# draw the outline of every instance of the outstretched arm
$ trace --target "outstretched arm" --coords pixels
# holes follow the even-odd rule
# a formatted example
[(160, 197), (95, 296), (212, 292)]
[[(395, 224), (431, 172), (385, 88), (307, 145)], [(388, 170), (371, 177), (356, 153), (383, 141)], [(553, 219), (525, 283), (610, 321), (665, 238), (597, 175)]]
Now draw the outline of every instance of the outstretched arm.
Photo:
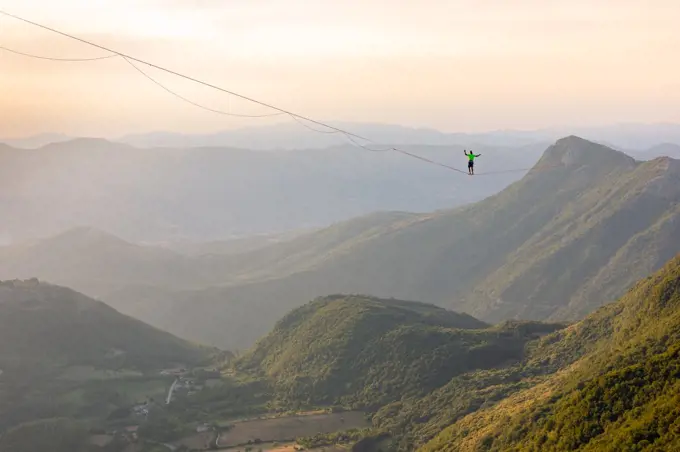
[(465, 150), (464, 149), (464, 154), (467, 155), (468, 155), (467, 151)]
[(481, 155), (482, 154), (479, 154), (475, 155), (475, 157), (480, 157)]

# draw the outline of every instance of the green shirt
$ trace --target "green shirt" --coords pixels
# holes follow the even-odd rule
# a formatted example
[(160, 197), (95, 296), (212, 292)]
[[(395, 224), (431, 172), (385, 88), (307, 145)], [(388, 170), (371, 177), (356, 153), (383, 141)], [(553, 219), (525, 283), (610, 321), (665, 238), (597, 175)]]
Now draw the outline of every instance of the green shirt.
[(474, 153), (471, 152), (467, 154), (468, 157), (470, 161), (474, 161), (475, 157)]

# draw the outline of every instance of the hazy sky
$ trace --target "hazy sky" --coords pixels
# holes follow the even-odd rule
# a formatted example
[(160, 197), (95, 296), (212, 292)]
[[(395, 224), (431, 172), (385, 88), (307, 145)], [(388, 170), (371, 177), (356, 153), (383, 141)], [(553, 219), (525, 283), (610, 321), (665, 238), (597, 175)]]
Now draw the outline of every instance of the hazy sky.
[[(505, 128), (530, 129), (556, 125), (595, 125), (625, 121), (680, 122), (680, 1), (676, 0), (313, 0), (0, 0), (2, 9), (300, 113), (327, 120), (364, 121), (435, 127), (445, 131), (472, 131)], [(191, 133), (263, 124), (270, 120), (228, 118), (199, 110), (168, 95), (118, 59), (81, 63), (62, 63), (30, 59), (0, 51), (0, 136), (19, 136), (47, 131), (114, 137), (121, 134), (164, 129)], [(62, 58), (96, 57), (105, 53), (0, 15), (0, 45), (20, 51)], [(148, 73), (183, 95), (215, 108), (250, 114), (266, 113), (270, 111), (150, 69)]]

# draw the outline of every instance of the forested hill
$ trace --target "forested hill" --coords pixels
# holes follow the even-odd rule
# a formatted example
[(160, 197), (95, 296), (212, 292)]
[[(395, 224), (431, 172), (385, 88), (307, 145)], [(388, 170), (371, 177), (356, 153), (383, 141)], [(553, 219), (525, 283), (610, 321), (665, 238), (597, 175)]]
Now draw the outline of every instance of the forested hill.
[(95, 425), (100, 426), (114, 412), (130, 413), (130, 407), (150, 393), (162, 397), (171, 383), (161, 373), (162, 369), (207, 365), (217, 354), (216, 350), (193, 344), (119, 313), (107, 305), (67, 288), (32, 280), (0, 281), (0, 426), (0, 451), (24, 451), (49, 450), (72, 452), (96, 450), (87, 445), (88, 429)]
[(477, 369), (490, 369), (516, 362), (523, 358), (525, 343), (541, 334), (559, 329), (561, 325), (525, 323), (491, 327), (471, 317), (426, 304), (396, 300), (383, 300), (371, 297), (338, 295), (317, 300), (295, 310), (279, 321), (273, 331), (235, 363), (239, 371), (262, 376), (273, 382), (279, 397), (290, 402), (340, 404), (357, 408), (377, 408), (396, 399), (421, 396), (445, 384), (454, 376)]
[(618, 302), (604, 307), (577, 324), (543, 339), (527, 362), (527, 366), (557, 366), (560, 370), (550, 377), (523, 391), (516, 392), (490, 408), (480, 410), (463, 418), (446, 429), (422, 450), (470, 451), (474, 450), (497, 451), (517, 450), (526, 451), (609, 451), (632, 450), (645, 451), (678, 450), (680, 444), (680, 255), (655, 274), (641, 281)]
[(9, 370), (16, 366), (24, 368), (34, 365), (45, 369), (64, 367), (71, 365), (86, 365), (114, 369), (123, 368), (145, 370), (162, 368), (173, 363), (193, 363), (204, 358), (209, 350), (192, 344), (119, 313), (108, 306), (69, 289), (40, 282), (36, 280), (20, 281), (0, 281), (0, 369)]

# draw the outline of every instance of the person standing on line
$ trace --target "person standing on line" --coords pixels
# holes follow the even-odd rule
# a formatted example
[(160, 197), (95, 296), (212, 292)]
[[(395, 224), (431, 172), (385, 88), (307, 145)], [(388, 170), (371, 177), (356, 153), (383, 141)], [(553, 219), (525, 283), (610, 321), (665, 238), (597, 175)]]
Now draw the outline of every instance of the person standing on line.
[(468, 157), (468, 171), (469, 175), (474, 175), (474, 159), (481, 156), (481, 154), (479, 154), (475, 155), (471, 150), (468, 154), (467, 150), (464, 150), (464, 154)]

